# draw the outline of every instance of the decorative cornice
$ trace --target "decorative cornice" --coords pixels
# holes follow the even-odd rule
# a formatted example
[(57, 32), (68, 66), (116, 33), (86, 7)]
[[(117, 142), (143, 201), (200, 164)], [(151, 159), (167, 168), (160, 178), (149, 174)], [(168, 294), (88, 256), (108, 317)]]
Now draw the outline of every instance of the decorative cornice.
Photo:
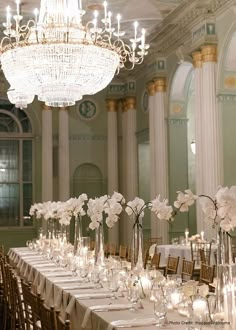
[[(102, 142), (107, 141), (107, 136), (103, 135), (98, 135), (80, 134), (72, 134), (74, 135), (70, 135), (69, 140), (72, 141), (98, 141)], [(53, 138), (53, 140), (54, 142), (58, 141), (58, 135), (54, 135)]]
[(217, 96), (217, 100), (220, 102), (224, 103), (231, 102), (235, 102), (236, 100), (236, 94), (218, 94)]
[(166, 80), (166, 78), (164, 77), (158, 77), (160, 78), (156, 78), (154, 81), (155, 85), (155, 91), (158, 92), (166, 92), (167, 85)]
[(217, 62), (217, 46), (215, 45), (206, 45), (201, 47), (202, 61), (205, 62)]
[(44, 103), (42, 103), (41, 106), (41, 110), (43, 111), (47, 111), (52, 110), (51, 107), (48, 106)]
[(118, 100), (114, 99), (107, 99), (106, 102), (107, 111), (110, 112), (117, 112), (118, 110)]
[(154, 96), (155, 94), (155, 84), (152, 80), (152, 82), (149, 82), (147, 85), (148, 95), (150, 96)]
[(126, 97), (126, 101), (127, 111), (130, 110), (136, 110), (136, 98), (134, 97)]
[(188, 118), (168, 118), (167, 121), (169, 125), (186, 125), (188, 121)]
[(194, 52), (192, 53), (193, 61), (193, 66), (196, 68), (201, 68), (202, 66), (202, 56), (201, 52)]

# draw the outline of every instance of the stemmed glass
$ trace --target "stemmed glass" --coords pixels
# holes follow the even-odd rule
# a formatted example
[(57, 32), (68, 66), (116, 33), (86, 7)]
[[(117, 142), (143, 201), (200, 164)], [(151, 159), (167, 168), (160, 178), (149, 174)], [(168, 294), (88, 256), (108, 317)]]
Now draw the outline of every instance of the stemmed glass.
[(167, 308), (166, 303), (163, 296), (157, 296), (154, 302), (154, 314), (157, 320), (156, 326), (159, 327), (163, 326), (162, 325), (162, 322), (165, 318), (167, 312)]
[(130, 290), (130, 294), (129, 299), (132, 304), (132, 310), (135, 311), (137, 310), (137, 304), (139, 300), (140, 294), (138, 285), (133, 284)]

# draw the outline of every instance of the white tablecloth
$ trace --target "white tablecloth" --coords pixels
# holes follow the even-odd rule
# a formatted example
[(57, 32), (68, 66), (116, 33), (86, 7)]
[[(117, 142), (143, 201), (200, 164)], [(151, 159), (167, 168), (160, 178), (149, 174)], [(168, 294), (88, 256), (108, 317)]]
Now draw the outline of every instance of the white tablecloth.
[[(127, 299), (120, 297), (116, 299), (106, 298), (102, 298), (80, 299), (82, 294), (90, 294), (93, 296), (100, 293), (104, 295), (107, 289), (101, 288), (84, 288), (85, 284), (80, 282), (78, 278), (72, 277), (71, 272), (59, 268), (54, 264), (44, 259), (35, 252), (31, 251), (26, 248), (15, 248), (10, 250), (9, 257), (12, 264), (17, 268), (19, 275), (32, 282), (34, 290), (40, 292), (45, 299), (48, 306), (53, 305), (59, 308), (63, 314), (69, 313), (73, 330), (87, 329), (92, 330), (108, 330), (112, 329), (111, 322), (116, 320), (147, 319), (147, 326), (132, 327), (133, 329), (144, 330), (148, 329), (153, 330), (157, 329), (155, 325), (149, 325), (148, 320), (152, 320), (154, 316), (153, 311), (153, 304), (147, 300), (141, 300), (144, 308), (137, 311), (126, 310), (108, 311), (94, 311), (92, 306), (116, 304), (124, 306), (128, 304)], [(177, 312), (168, 312), (167, 318), (169, 322), (164, 329), (186, 329), (185, 318), (180, 316)], [(82, 324), (86, 313), (90, 316), (87, 323)], [(209, 329), (205, 325), (202, 329)], [(88, 314), (89, 307), (92, 310)], [(121, 327), (126, 329), (131, 327)], [(85, 285), (94, 285), (89, 283)]]

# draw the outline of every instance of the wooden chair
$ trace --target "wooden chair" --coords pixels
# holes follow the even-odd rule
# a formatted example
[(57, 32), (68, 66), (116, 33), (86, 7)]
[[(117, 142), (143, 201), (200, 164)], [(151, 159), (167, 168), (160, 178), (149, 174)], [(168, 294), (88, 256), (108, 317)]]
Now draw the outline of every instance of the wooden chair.
[(95, 249), (95, 241), (92, 241), (91, 239), (90, 244), (90, 249), (91, 251)]
[(154, 254), (151, 260), (151, 267), (156, 267), (156, 269), (158, 269), (160, 265), (161, 254), (160, 252), (158, 253), (154, 253)]
[(113, 243), (112, 242), (109, 246), (109, 255), (110, 255), (113, 256), (111, 255), (115, 256), (116, 254), (116, 245)]
[(24, 303), (25, 311), (26, 330), (41, 330), (40, 313), (39, 302), (40, 298), (40, 294), (36, 294), (32, 292), (31, 291), (31, 284), (27, 283), (22, 279), (21, 282), (22, 291)]
[(149, 254), (149, 250), (147, 250), (149, 249), (145, 250), (143, 256), (143, 260), (144, 268), (146, 269), (147, 266), (149, 261), (149, 256), (150, 258)]
[(130, 247), (128, 250), (127, 257), (127, 261), (130, 262), (131, 262), (132, 254), (132, 250)]
[(211, 248), (212, 242), (198, 243), (192, 242), (190, 243), (191, 249), (191, 254), (192, 262), (194, 259), (195, 263), (195, 268), (200, 268), (202, 262), (206, 264), (210, 264), (211, 250)]
[(165, 271), (165, 275), (170, 274), (177, 274), (179, 262), (179, 258), (181, 257), (177, 256), (179, 257), (176, 257), (169, 255), (167, 261), (167, 263)]
[(15, 315), (15, 325), (16, 329), (23, 330), (27, 329), (26, 328), (25, 318), (24, 303), (22, 298), (21, 289), (19, 285), (18, 277), (17, 277), (13, 271), (12, 269), (11, 272), (11, 279), (12, 295), (14, 296), (12, 300), (12, 301), (15, 305), (15, 307), (14, 309), (16, 314)]
[(41, 298), (39, 300), (39, 313), (41, 322), (41, 326), (42, 330), (57, 330), (56, 322), (56, 318), (54, 306), (51, 306), (50, 309), (47, 305), (46, 307), (45, 300)]
[(199, 282), (202, 283), (208, 284), (213, 283), (214, 276), (215, 270), (215, 265), (209, 266), (211, 265), (203, 264), (202, 262), (200, 272), (200, 278)]
[(182, 264), (181, 277), (183, 282), (186, 281), (191, 280), (193, 278), (193, 274), (194, 270), (195, 261), (191, 261), (187, 260), (184, 258), (183, 257)]
[(144, 242), (144, 250), (148, 249), (152, 246), (151, 245), (155, 244), (158, 245), (162, 245), (162, 237), (158, 237), (154, 238), (151, 238), (145, 241)]
[(60, 316), (60, 311), (56, 311), (56, 320), (57, 330), (71, 330), (70, 321), (69, 319), (68, 319), (64, 321)]
[(1, 325), (3, 330), (6, 330), (7, 328), (7, 323), (9, 316), (9, 309), (10, 301), (9, 303), (10, 292), (9, 285), (7, 281), (5, 266), (5, 258), (1, 257), (0, 260), (0, 266), (2, 278), (2, 306), (3, 306), (1, 318)]
[(109, 249), (109, 244), (107, 243), (105, 244), (104, 245), (104, 253), (106, 257), (108, 257)]
[(119, 255), (120, 259), (126, 259), (127, 255), (127, 246), (120, 245), (119, 251)]

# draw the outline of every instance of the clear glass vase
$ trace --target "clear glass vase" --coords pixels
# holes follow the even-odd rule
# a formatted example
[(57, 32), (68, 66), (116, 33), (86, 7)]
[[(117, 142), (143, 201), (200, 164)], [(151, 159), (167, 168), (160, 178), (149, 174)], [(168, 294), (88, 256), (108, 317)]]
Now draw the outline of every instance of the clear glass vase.
[(79, 254), (79, 253), (81, 246), (81, 237), (83, 236), (82, 233), (82, 225), (81, 216), (80, 218), (79, 216), (75, 218), (75, 222), (74, 239), (74, 255)]
[(143, 233), (142, 220), (138, 218), (137, 220), (136, 218), (134, 225), (133, 224), (132, 237), (132, 245), (131, 268), (133, 269), (142, 270), (144, 269), (143, 256)]
[(101, 268), (103, 268), (105, 264), (104, 244), (104, 234), (103, 221), (101, 221), (98, 227), (98, 228), (94, 229), (96, 230), (95, 235), (95, 265)]
[(236, 328), (235, 300), (234, 279), (236, 271), (236, 266), (233, 262), (232, 257), (232, 246), (231, 237), (226, 231), (220, 230), (218, 234), (218, 239), (217, 262), (217, 275), (216, 298), (216, 310), (215, 317), (216, 321), (222, 321), (226, 322), (224, 329), (229, 330), (235, 330)]

